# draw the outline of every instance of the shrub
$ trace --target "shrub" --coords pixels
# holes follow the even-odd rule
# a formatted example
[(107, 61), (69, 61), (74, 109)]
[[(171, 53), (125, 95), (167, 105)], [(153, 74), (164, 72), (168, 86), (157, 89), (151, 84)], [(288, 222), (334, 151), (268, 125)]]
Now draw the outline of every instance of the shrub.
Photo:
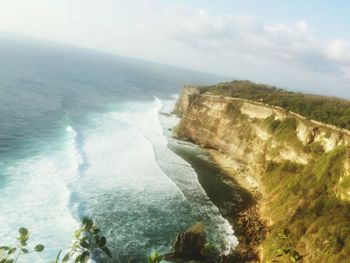
[(332, 124), (341, 128), (350, 129), (350, 102), (346, 100), (330, 97), (290, 92), (266, 85), (262, 84), (256, 84), (249, 81), (240, 81), (236, 80), (232, 82), (220, 83), (220, 85), (214, 86), (203, 87), (201, 92), (211, 92), (212, 94), (226, 96), (241, 98), (265, 103), (274, 106), (278, 106), (290, 111), (300, 114), (308, 119), (312, 119), (326, 123)]
[[(84, 218), (82, 227), (75, 231), (74, 238), (70, 247), (67, 251), (65, 255), (61, 257), (61, 250), (58, 254), (54, 262), (55, 263), (65, 263), (72, 259), (77, 263), (86, 263), (93, 254), (101, 252), (111, 258), (112, 256), (110, 250), (106, 245), (107, 241), (106, 237), (100, 235), (100, 229), (97, 228), (95, 223), (90, 219)], [(31, 233), (25, 228), (23, 227), (19, 229), (19, 237), (17, 237), (18, 243), (13, 246), (0, 246), (0, 263), (15, 263), (23, 255), (34, 252), (42, 252), (45, 247), (41, 244), (37, 244), (33, 249), (29, 249), (27, 244)]]
[(44, 249), (44, 245), (40, 244), (35, 245), (31, 250), (28, 246), (28, 242), (30, 237), (30, 233), (27, 228), (21, 227), (18, 232), (19, 232), (19, 236), (15, 239), (17, 239), (17, 243), (13, 246), (9, 245), (4, 245), (0, 246), (0, 262), (3, 263), (10, 263), (17, 262), (21, 256), (27, 254), (35, 252), (41, 253)]

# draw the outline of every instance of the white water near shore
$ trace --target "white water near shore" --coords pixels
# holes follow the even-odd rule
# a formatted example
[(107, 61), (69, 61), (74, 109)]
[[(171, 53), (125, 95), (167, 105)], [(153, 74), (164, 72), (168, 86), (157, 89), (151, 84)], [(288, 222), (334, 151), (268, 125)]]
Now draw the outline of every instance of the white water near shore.
[(1, 240), (6, 242), (14, 241), (8, 237), (15, 237), (17, 229), (22, 226), (26, 226), (32, 231), (33, 243), (44, 242), (47, 248), (42, 255), (23, 258), (24, 262), (46, 262), (53, 259), (59, 250), (68, 247), (73, 232), (79, 225), (79, 220), (82, 215), (90, 215), (103, 227), (113, 249), (116, 261), (128, 258), (135, 250), (141, 254), (137, 258), (144, 257), (154, 248), (164, 252), (169, 250), (177, 232), (182, 231), (198, 221), (203, 221), (206, 225), (211, 239), (227, 250), (238, 244), (232, 228), (209, 199), (198, 181), (197, 176), (191, 165), (179, 157), (167, 147), (170, 139), (168, 129), (176, 124), (177, 118), (159, 115), (159, 111), (168, 111), (174, 101), (162, 101), (155, 99), (150, 102), (124, 103), (111, 112), (91, 115), (89, 129), (77, 130), (71, 125), (67, 126), (64, 145), (50, 154), (43, 154), (20, 161), (6, 170), (11, 179), (3, 190), (0, 200), (0, 208)]
[[(208, 216), (208, 218), (204, 219), (204, 223), (207, 223), (207, 228), (213, 241), (215, 241), (223, 246), (222, 248), (224, 253), (227, 254), (232, 251), (232, 249), (238, 245), (237, 237), (234, 234), (233, 228), (227, 220), (223, 218), (218, 209), (209, 199), (199, 182), (195, 171), (190, 164), (178, 156), (171, 152), (169, 153), (175, 161), (176, 165), (170, 169), (165, 166), (164, 169), (167, 170), (167, 175), (182, 189), (187, 193), (192, 201), (192, 206), (199, 219)], [(168, 139), (168, 144), (179, 144), (178, 140), (172, 138), (172, 130), (180, 120), (173, 115), (160, 115), (162, 127), (165, 135)], [(162, 102), (161, 112), (168, 114), (172, 112), (176, 100), (168, 100)], [(209, 161), (208, 156), (201, 156), (199, 157)], [(192, 144), (184, 146), (187, 147), (193, 147)], [(186, 174), (186, 180), (182, 177)], [(178, 98), (174, 94), (175, 99)], [(180, 142), (181, 145), (185, 143)], [(163, 156), (161, 153), (159, 156)]]
[(6, 176), (10, 178), (5, 186), (1, 191), (0, 204), (0, 225), (1, 227), (0, 238), (2, 244), (13, 244), (18, 233), (17, 230), (23, 226), (28, 228), (31, 232), (30, 244), (44, 243), (46, 248), (42, 255), (34, 254), (21, 258), (21, 262), (48, 262), (48, 259), (54, 259), (60, 249), (69, 245), (73, 232), (79, 225), (78, 221), (73, 217), (68, 207), (70, 192), (69, 185), (77, 174), (78, 161), (74, 145), (75, 137), (68, 131), (63, 142), (63, 147), (50, 154), (42, 154), (25, 159), (17, 162), (5, 170)]
[[(173, 117), (162, 115), (158, 112), (169, 113), (174, 105), (175, 101), (161, 101), (155, 97), (153, 106), (136, 113), (129, 114), (125, 112), (118, 116), (120, 119), (138, 129), (152, 143), (157, 163), (167, 177), (171, 179), (181, 191), (190, 205), (194, 218), (198, 221), (203, 221), (206, 225), (211, 237), (216, 243), (224, 246), (224, 251), (228, 252), (237, 244), (237, 240), (235, 236), (231, 225), (221, 215), (217, 207), (212, 203), (199, 183), (195, 172), (191, 165), (175, 154), (167, 147), (168, 141), (164, 135), (167, 134), (165, 131), (174, 127), (179, 120)], [(131, 108), (135, 107), (137, 105), (130, 105)], [(168, 132), (168, 138), (170, 139), (170, 135)], [(149, 117), (146, 118), (146, 113)]]
[[(1, 115), (0, 134), (0, 244), (14, 244), (20, 227), (27, 227), (31, 232), (31, 244), (43, 243), (46, 247), (42, 254), (33, 253), (20, 258), (20, 262), (51, 262), (59, 251), (68, 247), (74, 230), (79, 227), (83, 216), (92, 216), (107, 237), (115, 262), (143, 262), (152, 249), (168, 251), (176, 233), (185, 229), (196, 221), (195, 209), (189, 197), (172, 176), (166, 174), (165, 166), (169, 170), (178, 160), (171, 157), (166, 148), (167, 141), (159, 124), (158, 102), (152, 100), (151, 94), (167, 99), (185, 83), (214, 83), (219, 77), (162, 65), (63, 46), (56, 46), (4, 38), (0, 44), (1, 59), (0, 90), (0, 111)], [(144, 123), (140, 126), (126, 119), (134, 114)], [(161, 159), (163, 152), (168, 159)], [(187, 173), (180, 176), (187, 177)]]

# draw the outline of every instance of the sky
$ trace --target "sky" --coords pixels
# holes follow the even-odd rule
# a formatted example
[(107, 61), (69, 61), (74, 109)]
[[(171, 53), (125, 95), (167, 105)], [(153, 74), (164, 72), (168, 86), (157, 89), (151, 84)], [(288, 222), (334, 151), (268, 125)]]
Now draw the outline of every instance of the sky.
[(344, 0), (249, 0), (244, 1), (232, 0), (85, 0), (0, 0), (0, 31), (89, 48), (166, 64), (222, 75), (227, 79), (248, 79), (255, 82), (271, 84), (288, 89), (350, 98), (350, 17), (348, 13), (350, 9), (350, 1)]

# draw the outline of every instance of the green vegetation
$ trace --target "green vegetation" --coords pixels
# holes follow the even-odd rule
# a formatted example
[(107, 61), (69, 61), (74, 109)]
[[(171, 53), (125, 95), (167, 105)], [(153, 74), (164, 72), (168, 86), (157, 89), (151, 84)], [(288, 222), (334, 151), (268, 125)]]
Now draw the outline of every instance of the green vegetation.
[(272, 115), (268, 117), (265, 120), (265, 125), (267, 125), (269, 131), (272, 133), (280, 126), (281, 122), (281, 120), (277, 119), (276, 120), (274, 115)]
[(233, 82), (220, 83), (217, 85), (202, 88), (202, 92), (210, 92), (211, 94), (218, 95), (241, 98), (265, 103), (270, 105), (277, 106), (284, 108), (285, 110), (295, 112), (307, 118), (331, 124), (343, 128), (350, 129), (350, 102), (345, 100), (329, 97), (290, 92), (270, 86), (261, 84), (257, 84), (247, 81), (231, 81)]
[(151, 255), (148, 258), (148, 263), (160, 263), (162, 261), (163, 257), (163, 256), (156, 251), (153, 251)]
[(100, 235), (100, 230), (92, 220), (85, 218), (83, 221), (83, 225), (80, 229), (76, 230), (74, 234), (74, 238), (70, 247), (62, 259), (60, 259), (61, 251), (58, 255), (54, 263), (64, 262), (68, 262), (70, 259), (74, 259), (74, 262), (79, 262), (84, 263), (88, 261), (92, 255), (98, 253), (103, 252), (107, 256), (111, 258), (112, 257), (111, 253), (109, 249), (106, 245), (107, 241), (106, 237)]
[(276, 250), (276, 254), (275, 258), (272, 262), (276, 263), (281, 262), (281, 260), (292, 262), (296, 262), (301, 261), (302, 257), (299, 252), (292, 247), (289, 241), (289, 238), (290, 234), (287, 229), (281, 229), (278, 234), (278, 238), (282, 241), (283, 245), (282, 247)]
[[(306, 262), (316, 262), (322, 258), (325, 262), (346, 262), (345, 259), (350, 258), (350, 205), (338, 198), (337, 193), (340, 178), (344, 177), (344, 159), (347, 153), (347, 146), (339, 146), (329, 153), (321, 153), (316, 160), (306, 165), (297, 164), (290, 161), (285, 161), (278, 163), (270, 162), (267, 166), (262, 180), (266, 191), (266, 200), (271, 200), (266, 212), (273, 222), (271, 233), (263, 243), (265, 257), (272, 262), (291, 262), (302, 255)], [(288, 233), (288, 245), (285, 239), (281, 238), (281, 229), (285, 229), (285, 233)], [(281, 256), (276, 258), (276, 253)], [(296, 255), (293, 251), (299, 251)], [(293, 255), (297, 258), (292, 259)]]
[(10, 245), (0, 246), (0, 263), (13, 263), (17, 262), (22, 255), (37, 252), (39, 253), (43, 251), (45, 247), (41, 244), (37, 244), (33, 249), (29, 249), (28, 245), (29, 237), (30, 239), (30, 234), (28, 230), (23, 227), (19, 229), (19, 236), (15, 239), (17, 239), (17, 244), (13, 246)]
[(284, 141), (289, 143), (291, 139), (296, 139), (297, 141), (296, 132), (297, 126), (297, 122), (295, 118), (286, 118), (278, 123), (278, 126), (276, 122), (273, 122), (274, 128), (275, 138), (281, 140), (279, 141)]
[(315, 155), (319, 155), (323, 154), (325, 150), (324, 149), (324, 148), (320, 142), (314, 142), (310, 144), (309, 144), (304, 147), (305, 152), (307, 153), (311, 153)]
[[(297, 121), (295, 118), (291, 117), (286, 118), (282, 120), (277, 119), (276, 120), (274, 115), (272, 115), (264, 119), (262, 123), (273, 136), (273, 140), (276, 140), (287, 147), (291, 147), (292, 146), (296, 149), (300, 151), (300, 152), (305, 151), (304, 147), (300, 140), (298, 139), (296, 130), (297, 128)], [(280, 149), (276, 148), (274, 150), (275, 154), (278, 154), (279, 150)]]
[[(254, 134), (251, 128), (251, 124), (246, 120), (248, 120), (248, 116), (242, 113), (240, 109), (242, 104), (241, 102), (235, 102), (233, 103), (229, 103), (226, 105), (225, 112), (228, 117), (232, 120), (231, 125), (236, 127), (235, 128), (236, 132), (237, 130), (237, 135), (240, 140), (247, 140), (247, 141), (253, 138), (254, 138)], [(252, 149), (246, 149), (247, 151)]]
[[(98, 256), (103, 255), (112, 258), (111, 250), (106, 246), (107, 242), (106, 237), (101, 235), (101, 231), (91, 219), (84, 218), (82, 222), (82, 226), (74, 232), (74, 236), (69, 248), (66, 249), (63, 256), (61, 249), (56, 258), (52, 263), (65, 263), (69, 262), (82, 263), (87, 263), (92, 256)], [(19, 235), (17, 238), (17, 244), (13, 245), (0, 245), (0, 263), (14, 263), (18, 262), (22, 255), (38, 252), (39, 253), (45, 250), (44, 245), (40, 244), (35, 245), (31, 250), (27, 244), (31, 233), (25, 228), (23, 227), (19, 229)], [(200, 249), (200, 253), (203, 257), (204, 262), (212, 263), (217, 262), (221, 262), (219, 258), (219, 252), (214, 244), (207, 240)], [(168, 253), (163, 255), (154, 250), (148, 257), (147, 263), (159, 263), (174, 253)], [(201, 224), (196, 224), (189, 230), (195, 235), (200, 235), (204, 233), (204, 226)], [(197, 245), (195, 239), (193, 240), (188, 240), (186, 246)]]
[[(65, 263), (73, 259), (75, 263), (86, 263), (93, 254), (101, 253), (101, 252), (110, 258), (112, 257), (110, 250), (106, 245), (107, 242), (106, 237), (100, 235), (100, 229), (98, 229), (95, 223), (90, 219), (85, 218), (83, 221), (82, 227), (75, 231), (72, 243), (62, 258), (61, 255), (62, 250), (58, 254), (53, 263)], [(31, 233), (25, 228), (19, 228), (19, 237), (16, 238), (18, 242), (13, 246), (8, 245), (0, 246), (0, 263), (16, 263), (22, 255), (29, 254), (35, 252), (42, 252), (45, 247), (41, 244), (36, 245), (32, 250), (29, 249), (27, 244)]]

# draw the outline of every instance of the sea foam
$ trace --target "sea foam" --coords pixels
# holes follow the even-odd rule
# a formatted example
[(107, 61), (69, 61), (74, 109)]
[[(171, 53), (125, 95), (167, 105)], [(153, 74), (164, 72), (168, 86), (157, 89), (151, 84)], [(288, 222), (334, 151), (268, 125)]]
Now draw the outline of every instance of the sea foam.
[(55, 258), (60, 249), (63, 249), (69, 245), (72, 234), (79, 224), (73, 217), (70, 210), (67, 205), (71, 194), (68, 186), (72, 179), (76, 175), (77, 158), (74, 145), (74, 137), (68, 131), (63, 141), (64, 147), (48, 154), (40, 154), (14, 163), (11, 167), (7, 167), (4, 173), (8, 176), (9, 180), (5, 188), (1, 190), (0, 203), (0, 224), (1, 228), (0, 235), (0, 241), (11, 244), (15, 241), (18, 228), (22, 227), (26, 227), (32, 232), (30, 244), (44, 243), (46, 248), (40, 256), (37, 254), (31, 254), (25, 257), (21, 258), (21, 262), (47, 262)]
[(156, 99), (152, 101), (119, 104), (114, 111), (90, 115), (88, 128), (78, 129), (73, 124), (67, 125), (62, 147), (49, 154), (43, 154), (20, 161), (6, 170), (10, 179), (0, 198), (0, 210), (1, 240), (8, 241), (8, 237), (14, 237), (19, 226), (25, 226), (32, 230), (34, 242), (44, 242), (47, 248), (43, 255), (34, 259), (30, 258), (28, 262), (46, 262), (53, 259), (58, 251), (68, 246), (73, 232), (79, 225), (80, 218), (88, 215), (96, 221), (108, 239), (115, 260), (121, 262), (128, 260), (143, 261), (153, 248), (163, 252), (168, 252), (177, 233), (186, 229), (198, 221), (203, 221), (206, 225), (211, 239), (219, 244), (226, 250), (238, 244), (232, 228), (209, 199), (198, 181), (197, 176), (191, 165), (179, 157), (167, 147), (170, 139), (165, 136), (168, 124), (173, 125), (171, 118), (161, 120), (159, 111), (170, 111), (170, 102)]

